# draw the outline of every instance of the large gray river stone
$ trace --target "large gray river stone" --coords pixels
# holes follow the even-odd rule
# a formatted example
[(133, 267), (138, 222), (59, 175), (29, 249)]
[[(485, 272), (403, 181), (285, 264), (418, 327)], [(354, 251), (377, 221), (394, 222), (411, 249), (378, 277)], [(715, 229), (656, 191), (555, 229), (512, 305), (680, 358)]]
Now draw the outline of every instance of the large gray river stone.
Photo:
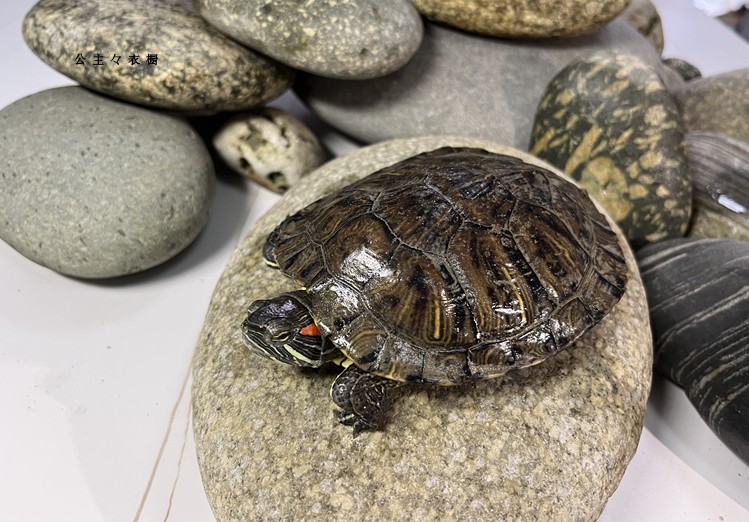
[(214, 168), (209, 152), (198, 135), (184, 119), (102, 96), (81, 87), (76, 86), (46, 90), (21, 99), (0, 111), (0, 237), (28, 258), (61, 273), (84, 278), (108, 278), (138, 272), (159, 264), (171, 258), (191, 243), (206, 224), (214, 192)]
[(672, 81), (677, 75), (661, 65), (659, 56), (648, 41), (624, 21), (616, 20), (600, 31), (587, 36), (538, 40), (505, 40), (474, 35), (431, 23), (426, 24), (423, 44), (412, 60), (399, 71), (381, 78), (360, 81), (334, 80), (311, 75), (301, 75), (293, 88), (320, 119), (363, 142), (371, 143), (393, 138), (429, 135), (462, 135), (484, 139), (527, 150), (536, 108), (548, 83), (567, 63), (580, 56), (601, 49), (614, 49), (634, 54)]
[(478, 140), (442, 137), (406, 139), (378, 144), (328, 163), (295, 185), (254, 227), (241, 242), (220, 279), (211, 303), (194, 360), (193, 408), (196, 445), (204, 486), (218, 520), (595, 520), (616, 488), (638, 444), (650, 384), (652, 347), (645, 296), (632, 255), (625, 249), (631, 276), (623, 298), (603, 321), (565, 352), (535, 367), (498, 379), (455, 388), (421, 388), (397, 400), (391, 420), (384, 432), (367, 432), (354, 439), (349, 428), (337, 423), (328, 391), (336, 372), (299, 371), (249, 354), (243, 343), (239, 327), (252, 300), (294, 288), (292, 283), (263, 263), (260, 253), (267, 235), (284, 217), (325, 194), (410, 156), (447, 145), (477, 147), (534, 161), (528, 154)]

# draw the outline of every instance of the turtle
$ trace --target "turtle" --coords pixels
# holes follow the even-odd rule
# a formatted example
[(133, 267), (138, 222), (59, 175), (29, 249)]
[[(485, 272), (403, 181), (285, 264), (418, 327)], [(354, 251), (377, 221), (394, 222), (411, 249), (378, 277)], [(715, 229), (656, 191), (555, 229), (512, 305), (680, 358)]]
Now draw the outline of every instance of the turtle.
[(262, 249), (265, 262), (296, 282), (300, 289), (251, 303), (241, 327), (245, 343), (253, 353), (290, 365), (317, 368), (338, 363), (343, 369), (332, 384), (331, 395), (341, 423), (353, 427), (354, 437), (364, 430), (383, 430), (397, 389), (411, 383), (446, 386), (499, 377), (512, 370), (535, 365), (567, 348), (611, 311), (623, 294), (629, 275), (623, 251), (615, 232), (585, 191), (549, 170), (509, 155), (491, 153), (482, 149), (444, 147), (405, 159), (359, 180), (287, 217), (270, 233)]

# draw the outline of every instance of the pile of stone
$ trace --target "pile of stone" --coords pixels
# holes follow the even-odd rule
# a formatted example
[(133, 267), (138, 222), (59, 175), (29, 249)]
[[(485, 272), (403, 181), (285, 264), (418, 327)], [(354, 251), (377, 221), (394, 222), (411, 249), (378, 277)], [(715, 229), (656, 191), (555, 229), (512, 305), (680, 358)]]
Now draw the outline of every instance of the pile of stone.
[[(284, 196), (239, 245), (217, 287), (196, 353), (193, 396), (196, 441), (205, 487), (216, 517), (222, 520), (334, 518), (412, 519), (597, 519), (637, 447), (650, 385), (653, 351), (648, 318), (652, 317), (656, 368), (684, 387), (705, 419), (735, 452), (747, 459), (747, 379), (739, 363), (749, 343), (748, 273), (737, 260), (749, 257), (749, 143), (748, 70), (703, 79), (686, 61), (661, 59), (663, 38), (657, 13), (648, 0), (194, 0), (194, 5), (182, 0), (42, 0), (27, 14), (21, 31), (38, 58), (81, 85), (39, 92), (0, 110), (0, 237), (28, 258), (61, 273), (83, 278), (107, 278), (138, 272), (167, 261), (193, 241), (208, 220), (215, 182), (211, 148), (232, 169)], [(290, 212), (361, 177), (410, 156), (443, 146), (467, 146), (511, 154), (573, 178), (609, 213), (641, 260), (642, 281), (632, 252), (626, 253), (632, 275), (624, 297), (613, 313), (570, 351), (518, 376), (450, 392), (425, 389), (401, 404), (397, 417), (385, 430), (355, 439), (333, 420), (326, 390), (333, 375), (299, 373), (247, 355), (238, 329), (249, 301), (294, 286), (264, 265), (261, 254), (266, 235)], [(291, 88), (316, 116), (336, 129), (370, 146), (321, 166), (327, 157), (317, 138), (298, 118), (266, 105)], [(201, 137), (186, 117), (199, 114), (218, 129)], [(728, 276), (714, 266), (731, 262)]]

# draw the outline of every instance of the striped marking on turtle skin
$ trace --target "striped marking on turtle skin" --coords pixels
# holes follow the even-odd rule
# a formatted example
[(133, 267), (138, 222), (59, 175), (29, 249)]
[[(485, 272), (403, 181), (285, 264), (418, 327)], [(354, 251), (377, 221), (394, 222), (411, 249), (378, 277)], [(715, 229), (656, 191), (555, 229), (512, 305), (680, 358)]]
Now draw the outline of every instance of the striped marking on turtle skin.
[(284, 344), (283, 346), (286, 351), (296, 359), (306, 362), (312, 366), (318, 362), (307, 357), (303, 354), (294, 349), (290, 344)]
[[(315, 318), (322, 332), (361, 368), (395, 380), (453, 384), (471, 379), (497, 376), (511, 369), (532, 365), (566, 347), (605, 315), (621, 296), (628, 275), (617, 237), (583, 191), (541, 168), (510, 157), (475, 150), (441, 149), (409, 159), (377, 172), (292, 216), (288, 235), (284, 222), (274, 231), (276, 256), (282, 271), (308, 288)], [(433, 226), (448, 240), (427, 238)], [(429, 212), (440, 207), (441, 221)], [(324, 244), (314, 240), (325, 236)]]
[(312, 367), (320, 366), (319, 359), (312, 359), (296, 349), (291, 345), (287, 343), (282, 345), (286, 353), (281, 352), (281, 347), (277, 347), (257, 340), (250, 335), (244, 335), (245, 341), (250, 343), (253, 348), (253, 353), (269, 358), (276, 361), (288, 364), (289, 356), (296, 360), (301, 361)]

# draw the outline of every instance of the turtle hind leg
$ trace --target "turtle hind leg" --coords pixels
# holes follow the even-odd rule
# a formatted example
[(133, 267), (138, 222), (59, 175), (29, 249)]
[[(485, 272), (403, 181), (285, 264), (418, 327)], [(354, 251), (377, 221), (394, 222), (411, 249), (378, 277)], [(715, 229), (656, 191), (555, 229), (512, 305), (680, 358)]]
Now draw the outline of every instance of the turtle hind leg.
[(381, 430), (387, 422), (387, 413), (394, 399), (392, 391), (404, 384), (365, 372), (352, 364), (339, 374), (331, 387), (331, 397), (336, 405), (342, 409), (337, 418), (342, 424), (353, 427), (353, 434), (355, 438), (363, 430)]

